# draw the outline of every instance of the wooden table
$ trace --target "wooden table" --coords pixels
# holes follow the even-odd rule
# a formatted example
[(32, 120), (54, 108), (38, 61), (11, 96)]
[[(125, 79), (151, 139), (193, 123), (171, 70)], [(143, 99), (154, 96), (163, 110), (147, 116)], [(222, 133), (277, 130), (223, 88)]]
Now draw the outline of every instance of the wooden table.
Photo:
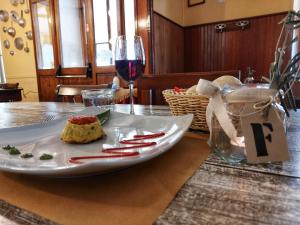
[[(159, 225), (176, 224), (300, 224), (300, 141), (299, 137), (300, 131), (300, 113), (291, 113), (290, 124), (288, 132), (288, 140), (291, 158), (291, 161), (282, 163), (258, 165), (244, 165), (235, 166), (226, 164), (212, 153), (204, 163), (185, 184), (162, 215), (158, 218), (155, 224)], [(65, 115), (83, 110), (82, 104), (50, 103), (0, 103), (0, 128), (9, 127), (41, 121), (48, 115)], [(16, 223), (25, 224), (56, 224), (48, 220), (37, 215), (16, 207), (6, 202), (0, 200), (0, 224), (12, 224)], [(138, 114), (149, 115), (170, 115), (168, 108), (163, 106), (136, 106), (135, 111)], [(116, 111), (125, 112), (129, 112), (129, 105), (116, 105)]]

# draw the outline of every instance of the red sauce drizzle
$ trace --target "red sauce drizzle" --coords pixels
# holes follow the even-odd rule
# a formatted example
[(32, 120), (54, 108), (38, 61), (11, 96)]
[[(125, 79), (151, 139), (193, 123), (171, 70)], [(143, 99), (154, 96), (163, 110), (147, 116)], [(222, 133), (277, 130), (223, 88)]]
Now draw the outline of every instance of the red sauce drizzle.
[(120, 141), (120, 144), (131, 145), (129, 146), (117, 147), (111, 148), (107, 148), (102, 150), (103, 153), (108, 153), (108, 155), (93, 156), (89, 156), (71, 157), (69, 160), (70, 163), (79, 164), (83, 163), (79, 160), (95, 159), (106, 158), (110, 158), (127, 157), (136, 156), (140, 154), (138, 151), (123, 151), (126, 150), (140, 148), (153, 146), (157, 144), (156, 142), (140, 142), (138, 141), (143, 140), (150, 139), (160, 137), (165, 135), (165, 133), (163, 132), (159, 132), (161, 133), (157, 133), (148, 135), (134, 135), (133, 139), (124, 140)]

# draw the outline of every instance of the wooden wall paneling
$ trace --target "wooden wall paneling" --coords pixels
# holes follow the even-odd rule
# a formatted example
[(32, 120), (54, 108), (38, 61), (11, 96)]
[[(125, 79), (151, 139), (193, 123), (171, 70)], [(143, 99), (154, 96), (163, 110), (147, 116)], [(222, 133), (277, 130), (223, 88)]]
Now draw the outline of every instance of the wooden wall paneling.
[[(109, 73), (105, 74), (101, 73), (102, 74), (97, 74), (97, 84), (107, 84), (112, 83), (113, 79), (115, 75), (115, 73)], [(120, 82), (120, 86), (122, 87), (126, 87), (127, 88), (128, 86), (126, 82), (121, 78), (119, 78)]]
[(38, 84), (40, 88), (39, 96), (39, 100), (42, 101), (55, 101), (55, 94), (56, 86), (59, 84), (71, 85), (72, 84), (76, 85), (83, 84), (90, 85), (94, 84), (92, 78), (56, 78), (55, 76), (51, 75), (41, 75), (39, 76), (38, 77)]
[(152, 0), (137, 0), (136, 10), (137, 26), (137, 35), (141, 36), (142, 37), (145, 53), (146, 60), (145, 73), (152, 73), (153, 70), (152, 65), (152, 47), (151, 28), (150, 24), (151, 24), (152, 17), (151, 12), (152, 14)]
[(55, 96), (55, 91), (56, 87), (59, 83), (58, 79), (51, 75), (48, 76), (44, 75), (38, 77), (38, 84), (40, 88), (39, 95), (39, 100), (42, 101), (55, 101), (56, 95)]
[[(231, 75), (239, 78), (240, 71), (236, 70), (228, 70), (226, 71), (218, 71), (202, 72), (180, 73), (155, 74), (148, 74), (141, 77), (138, 81), (138, 103), (146, 105), (150, 104), (157, 105), (162, 105), (166, 103), (161, 92), (166, 89), (171, 89), (175, 86), (182, 88), (188, 88), (192, 86), (197, 84), (200, 78), (209, 80), (213, 80), (223, 75)], [(152, 96), (148, 93), (151, 92)]]
[[(276, 14), (256, 17), (246, 19), (250, 21), (250, 25), (248, 29), (227, 31), (217, 33), (214, 27), (217, 23), (186, 27), (184, 30), (184, 40), (185, 72), (200, 71), (226, 70), (231, 69), (240, 69), (244, 71), (243, 80), (245, 77), (245, 71), (248, 66), (252, 67), (255, 71), (256, 79), (260, 81), (261, 75), (268, 76), (270, 63), (273, 61), (275, 47), (282, 26), (277, 23), (287, 14), (285, 12)], [(240, 20), (234, 20), (232, 21), (224, 21), (225, 24), (238, 22)]]
[(109, 73), (105, 74), (101, 73), (102, 74), (97, 74), (97, 84), (106, 84), (111, 83), (115, 74), (113, 73)]
[(153, 13), (153, 26), (154, 44), (153, 49), (154, 47), (154, 53), (153, 51), (155, 61), (154, 68), (154, 73), (157, 74), (179, 72), (184, 72), (184, 29), (179, 25), (162, 16), (157, 13)]
[(60, 81), (59, 84), (72, 85), (80, 85), (78, 84), (90, 85), (94, 84), (93, 79), (91, 78), (77, 78), (73, 77), (71, 78), (63, 78), (57, 79)]

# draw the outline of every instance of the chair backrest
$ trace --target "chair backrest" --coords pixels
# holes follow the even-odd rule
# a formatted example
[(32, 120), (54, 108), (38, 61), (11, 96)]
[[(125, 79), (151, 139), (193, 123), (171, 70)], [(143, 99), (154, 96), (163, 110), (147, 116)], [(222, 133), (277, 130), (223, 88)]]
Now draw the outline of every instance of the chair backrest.
[(240, 70), (229, 70), (227, 71), (222, 71), (200, 72), (177, 73), (161, 74), (158, 75), (154, 74), (144, 75), (137, 81), (138, 85), (137, 84), (138, 90), (138, 100), (140, 104), (149, 105), (147, 104), (154, 105), (163, 105), (167, 104), (163, 98), (162, 91), (166, 89), (171, 89), (175, 86), (182, 88), (188, 88), (192, 86), (197, 84), (200, 78), (209, 80), (211, 81), (221, 76), (226, 75), (230, 75), (240, 79)]
[(108, 88), (109, 86), (109, 84), (102, 84), (100, 85), (57, 85), (56, 90), (56, 101), (60, 102), (64, 101), (69, 102), (82, 102), (81, 93), (82, 90), (93, 89), (97, 89)]

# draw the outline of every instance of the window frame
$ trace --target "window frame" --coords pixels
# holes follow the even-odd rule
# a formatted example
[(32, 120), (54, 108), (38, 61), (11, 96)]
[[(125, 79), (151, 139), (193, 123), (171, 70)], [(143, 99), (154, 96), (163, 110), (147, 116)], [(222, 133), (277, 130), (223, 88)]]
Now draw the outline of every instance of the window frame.
[[(117, 15), (118, 27), (117, 25), (118, 31), (118, 35), (125, 35), (126, 31), (125, 26), (125, 21), (124, 2), (126, 0), (118, 0), (117, 3)], [(94, 44), (95, 52), (94, 51), (95, 56), (94, 60), (95, 66), (95, 72), (98, 73), (103, 73), (116, 72), (115, 67), (115, 65), (103, 66), (97, 66), (96, 61), (96, 44), (97, 44), (94, 40)], [(137, 12), (137, 0), (134, 0), (134, 7), (135, 29), (136, 34), (138, 30), (137, 23), (137, 17), (138, 19)], [(95, 27), (95, 24), (93, 19), (93, 27)], [(95, 33), (93, 33), (93, 37), (95, 38)], [(105, 0), (108, 1), (110, 0)], [(110, 26), (109, 29), (110, 31)]]
[[(38, 58), (37, 51), (35, 43), (34, 45), (35, 53), (36, 56), (35, 56), (37, 72), (40, 75), (51, 75), (56, 73), (56, 69), (58, 66), (58, 52), (56, 44), (56, 36), (54, 24), (56, 24), (55, 18), (53, 15), (53, 0), (47, 0), (49, 3), (49, 15), (51, 19), (51, 24), (49, 24), (52, 36), (53, 53), (54, 59), (54, 68), (48, 69), (42, 69), (38, 68)], [(36, 28), (36, 22), (34, 19), (34, 13), (32, 5), (41, 1), (44, 1), (42, 0), (31, 0), (31, 5), (32, 25), (34, 39), (34, 42), (36, 42), (37, 38), (35, 34)]]
[[(81, 37), (83, 49), (83, 58), (85, 65), (84, 67), (75, 67), (69, 68), (71, 67), (61, 68), (62, 63), (62, 59), (60, 31), (59, 4), (59, 0), (48, 0), (49, 4), (49, 15), (52, 22), (50, 25), (50, 28), (52, 36), (52, 40), (54, 59), (54, 69), (41, 69), (37, 67), (37, 75), (56, 75), (56, 77), (64, 77), (68, 76), (81, 77), (86, 77), (86, 70), (90, 62), (92, 67), (92, 53), (90, 53), (94, 50), (90, 48), (90, 44), (91, 38), (88, 36), (91, 36), (90, 25), (91, 24), (87, 15), (89, 14), (84, 10), (87, 10), (88, 0), (79, 0), (81, 7), (84, 3), (85, 7), (81, 12), (81, 16), (84, 17), (80, 19), (81, 23)], [(36, 28), (35, 23), (35, 18), (36, 17), (32, 16), (33, 26), (34, 32)], [(31, 5), (37, 3), (44, 0), (31, 0)], [(36, 53), (36, 65), (38, 65), (38, 57)], [(32, 9), (32, 15), (34, 15), (34, 13)], [(36, 38), (34, 34), (34, 41)], [(37, 50), (34, 51), (37, 53)]]
[[(94, 27), (95, 26), (94, 21), (93, 4), (93, 0), (79, 0), (85, 4), (85, 11), (84, 9), (85, 16), (84, 20), (86, 20), (85, 22), (81, 20), (81, 22), (85, 23), (85, 32), (81, 33), (86, 36), (86, 49), (85, 47), (86, 64), (90, 63), (92, 71), (92, 77), (95, 81), (96, 79), (95, 75), (101, 73), (115, 73), (115, 65), (105, 66), (96, 66), (96, 47)], [(38, 69), (38, 63), (37, 54), (35, 58), (36, 62), (37, 72), (38, 75), (57, 75), (57, 72), (61, 63), (60, 39), (59, 20), (59, 15), (58, 0), (49, 0), (49, 15), (52, 22), (49, 26), (52, 34), (52, 38), (54, 61), (54, 69)], [(126, 31), (125, 30), (125, 23), (124, 0), (118, 0), (117, 6), (118, 14), (117, 20), (118, 22), (118, 35), (124, 35)], [(61, 68), (61, 77), (66, 77), (74, 75), (79, 77), (86, 73), (87, 67), (77, 67), (75, 68)], [(142, 29), (138, 27), (138, 19), (144, 16), (144, 10), (141, 11), (139, 16), (139, 11), (138, 1), (134, 0), (134, 7), (135, 29), (137, 35), (139, 35), (139, 30)], [(31, 7), (32, 17), (32, 27), (33, 31), (34, 41), (36, 40), (35, 35), (35, 29), (33, 11)], [(41, 0), (30, 0), (31, 5), (36, 3)], [(150, 46), (152, 46), (145, 43), (144, 42), (145, 51)], [(149, 66), (151, 72), (151, 65), (146, 65), (147, 68)], [(35, 52), (37, 53), (37, 50), (34, 44)], [(149, 5), (144, 3), (140, 5)], [(140, 34), (143, 36), (145, 34)], [(151, 13), (151, 6), (150, 11)]]

